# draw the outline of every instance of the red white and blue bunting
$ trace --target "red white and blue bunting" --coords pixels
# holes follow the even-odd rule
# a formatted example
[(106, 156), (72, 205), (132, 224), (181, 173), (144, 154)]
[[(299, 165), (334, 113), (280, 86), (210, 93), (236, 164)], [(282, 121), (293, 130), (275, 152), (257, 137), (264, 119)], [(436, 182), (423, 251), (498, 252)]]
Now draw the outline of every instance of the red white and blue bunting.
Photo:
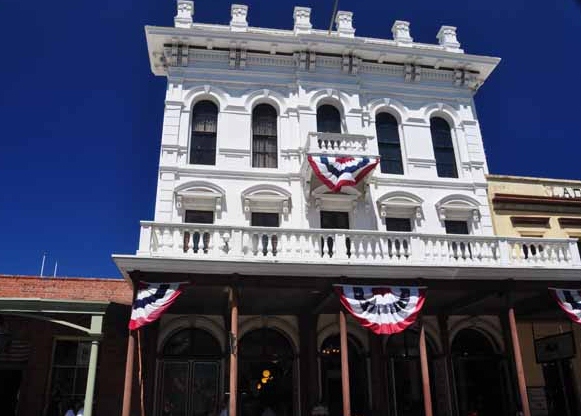
[(308, 161), (317, 177), (333, 192), (339, 192), (343, 186), (354, 186), (360, 182), (364, 177), (374, 169), (379, 162), (379, 158), (355, 157), (339, 157), (317, 156), (308, 156)]
[(563, 311), (565, 311), (574, 322), (581, 324), (581, 290), (571, 289), (565, 289), (549, 288), (550, 292), (557, 302)]
[(365, 286), (335, 285), (336, 290), (344, 307), (365, 327), (377, 334), (395, 334), (401, 332), (414, 323), (425, 301), (425, 287), (383, 287)]
[(183, 284), (177, 283), (150, 283), (140, 282), (137, 296), (133, 303), (132, 311), (129, 325), (129, 329), (133, 330), (137, 329), (158, 319), (174, 302), (182, 292), (183, 288)]

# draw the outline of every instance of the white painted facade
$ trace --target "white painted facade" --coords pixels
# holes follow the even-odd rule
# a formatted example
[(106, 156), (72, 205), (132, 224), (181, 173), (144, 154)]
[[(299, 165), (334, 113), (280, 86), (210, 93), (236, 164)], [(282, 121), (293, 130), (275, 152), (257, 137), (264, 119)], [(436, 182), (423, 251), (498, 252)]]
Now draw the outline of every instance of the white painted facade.
[[(437, 34), (438, 44), (414, 43), (408, 22), (396, 21), (392, 28), (393, 39), (357, 38), (351, 12), (338, 11), (335, 32), (312, 29), (309, 8), (295, 7), (293, 30), (265, 29), (250, 26), (248, 6), (233, 4), (230, 25), (211, 25), (193, 22), (193, 1), (179, 0), (174, 27), (145, 27), (152, 73), (167, 77), (167, 84), (154, 222), (142, 221), (138, 258), (192, 258), (246, 263), (250, 258), (264, 265), (272, 260), (319, 264), (381, 264), (494, 266), (527, 266), (531, 264), (520, 248), (534, 241), (494, 237), (487, 195), (487, 162), (473, 97), (500, 59), (466, 54), (460, 47), (454, 26), (443, 26)], [(381, 173), (379, 166), (357, 187), (344, 187), (341, 193), (333, 194), (316, 178), (307, 162), (307, 155), (352, 156), (379, 156), (375, 117), (384, 112), (391, 114), (397, 121), (404, 174)], [(252, 168), (252, 111), (258, 104), (270, 104), (277, 112), (277, 168)], [(210, 101), (218, 107), (215, 165), (191, 164), (193, 106), (202, 101)], [(433, 116), (445, 119), (450, 129), (458, 178), (438, 177), (430, 124)], [(534, 265), (555, 266), (580, 264), (573, 240), (544, 240), (542, 244), (554, 245)], [(263, 230), (249, 226), (252, 212), (279, 213), (280, 221), (274, 242), (269, 239), (266, 257), (261, 254), (256, 242)], [(330, 103), (341, 114), (341, 134), (317, 134), (317, 108)], [(321, 231), (320, 215), (320, 210), (348, 212), (350, 231)], [(200, 228), (184, 224), (186, 210), (214, 211), (214, 223)], [(411, 218), (412, 233), (386, 232), (385, 217)], [(340, 249), (347, 238), (353, 245), (351, 252), (336, 252), (333, 259), (319, 241), (329, 235)], [(466, 221), (470, 236), (446, 236), (445, 220)], [(192, 252), (184, 238), (197, 233), (210, 235), (206, 250)], [(330, 150), (320, 147), (320, 138), (342, 144)], [(471, 243), (470, 249), (458, 255), (458, 245)], [(217, 271), (216, 261), (201, 271)], [(122, 269), (137, 267), (137, 263), (124, 265)], [(174, 262), (171, 267), (189, 268)]]
[[(343, 133), (370, 136), (367, 152), (378, 155), (375, 126), (375, 114), (386, 110), (399, 120), (404, 175), (381, 174), (377, 168), (363, 194), (350, 209), (352, 229), (384, 230), (377, 203), (385, 197), (410, 194), (421, 202), (421, 221), (417, 221), (415, 232), (444, 233), (437, 208), (442, 200), (454, 198), (473, 204), (474, 215), (470, 216), (473, 234), (493, 235), (486, 195), (486, 159), (473, 100), (474, 84), (457, 83), (453, 69), (422, 69), (421, 79), (406, 81), (404, 64), (361, 62), (357, 73), (343, 72), (341, 56), (316, 56), (313, 70), (301, 70), (299, 57), (277, 54), (277, 46), (261, 47), (256, 38), (262, 43), (277, 43), (284, 37), (286, 50), (294, 43), (294, 53), (299, 54), (305, 50), (305, 44), (316, 42), (316, 46), (307, 49), (323, 55), (327, 40), (356, 58), (356, 38), (341, 39), (341, 32), (329, 35), (300, 28), (310, 26), (306, 18), (295, 17), (295, 31), (269, 31), (241, 26), (210, 26), (193, 23), (186, 29), (147, 28), (152, 65), (156, 73), (168, 77), (155, 216), (155, 221), (179, 223), (183, 222), (183, 210), (178, 202), (179, 192), (194, 192), (208, 188), (223, 193), (215, 223), (222, 225), (249, 225), (242, 196), (249, 189), (280, 189), (280, 194), (290, 193), (289, 213), (281, 217), (281, 227), (298, 228), (319, 228), (319, 217), (312, 196), (304, 191), (310, 178), (302, 172), (309, 133), (317, 131), (316, 110), (323, 103), (333, 104), (341, 112)], [(188, 164), (191, 111), (194, 103), (208, 99), (219, 105), (216, 166)], [(278, 111), (278, 169), (251, 167), (252, 138), (251, 127), (252, 108), (260, 103), (271, 103)], [(450, 123), (460, 178), (438, 178), (430, 131), (430, 117), (440, 115)], [(396, 47), (398, 57), (422, 64), (422, 54), (438, 56), (464, 68), (472, 58), (455, 49), (447, 53), (435, 45), (428, 49), (413, 43)], [(166, 33), (173, 33), (182, 45), (190, 45), (186, 62), (179, 66), (156, 66), (156, 45)], [(247, 52), (245, 68), (231, 68), (228, 50), (216, 50), (217, 43), (227, 41), (245, 44), (247, 50), (265, 49), (261, 53)], [(387, 62), (394, 46), (379, 44), (374, 52)], [(309, 9), (295, 9), (295, 15), (308, 15)], [(498, 60), (483, 60), (492, 69)], [(485, 75), (478, 74), (477, 84), (484, 82)], [(233, 5), (233, 21), (238, 16)]]

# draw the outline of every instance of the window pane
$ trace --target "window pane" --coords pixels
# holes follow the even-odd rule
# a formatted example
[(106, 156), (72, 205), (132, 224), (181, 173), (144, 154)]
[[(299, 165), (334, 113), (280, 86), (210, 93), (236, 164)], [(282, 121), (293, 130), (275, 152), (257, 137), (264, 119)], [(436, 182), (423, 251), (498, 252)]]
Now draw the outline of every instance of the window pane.
[(438, 176), (443, 177), (458, 177), (458, 175), (450, 127), (448, 123), (443, 119), (438, 117), (433, 117), (430, 121), (430, 126), (432, 138), (434, 153), (436, 161)]
[(194, 416), (202, 415), (203, 416), (215, 414), (213, 413), (218, 407), (218, 399), (217, 395), (218, 391), (218, 367), (217, 363), (210, 363), (196, 362), (194, 365), (194, 393), (192, 398), (193, 404)]
[(186, 210), (185, 223), (214, 224), (214, 211)]
[(209, 101), (203, 101), (196, 104), (193, 109), (192, 122), (192, 133), (190, 155), (190, 163), (194, 164), (215, 165), (216, 138), (217, 126), (217, 119), (218, 109), (216, 105)]
[(165, 362), (163, 370), (162, 395), (161, 402), (163, 415), (182, 416), (186, 416), (186, 401), (188, 397), (188, 362)]
[(279, 227), (279, 213), (255, 213), (253, 212), (251, 216), (251, 226), (274, 227)]
[(446, 220), (445, 223), (446, 234), (459, 234), (468, 235), (469, 233), (468, 224), (466, 221), (462, 221)]
[(458, 177), (456, 168), (455, 164), (448, 164), (438, 163), (436, 167), (437, 167), (437, 172), (439, 177), (443, 177), (456, 178)]
[(339, 112), (334, 106), (330, 105), (321, 105), (317, 110), (317, 132), (337, 133), (341, 133), (341, 117)]
[(75, 367), (66, 367), (62, 368), (58, 367), (57, 368), (53, 368), (52, 387), (53, 390), (58, 390), (61, 394), (70, 395), (74, 393), (74, 389)]
[(403, 167), (398, 125), (397, 120), (391, 114), (385, 113), (381, 113), (376, 116), (376, 132), (378, 141), (380, 157), (381, 173), (403, 174)]
[(252, 118), (252, 131), (253, 135), (252, 154), (252, 167), (277, 168), (277, 112), (273, 107), (267, 104), (260, 104), (254, 108)]
[(54, 357), (54, 365), (70, 365), (74, 366), (77, 362), (77, 353), (79, 342), (77, 341), (70, 341), (60, 340), (56, 342)]
[(349, 229), (349, 216), (347, 212), (321, 211), (320, 215), (321, 221), (321, 228), (326, 229)]
[(387, 231), (412, 232), (411, 220), (408, 218), (386, 218), (386, 227)]

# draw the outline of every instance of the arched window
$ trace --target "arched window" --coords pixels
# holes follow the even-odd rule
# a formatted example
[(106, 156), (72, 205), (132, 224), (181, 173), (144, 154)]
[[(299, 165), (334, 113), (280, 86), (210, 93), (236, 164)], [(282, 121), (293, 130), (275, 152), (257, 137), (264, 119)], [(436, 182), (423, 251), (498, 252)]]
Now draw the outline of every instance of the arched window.
[(209, 101), (200, 101), (193, 107), (191, 143), (190, 150), (190, 164), (215, 165), (216, 155), (216, 141), (217, 123), (218, 107), (213, 103)]
[(430, 119), (430, 127), (435, 157), (438, 176), (441, 177), (457, 178), (458, 175), (455, 156), (450, 127), (447, 121), (439, 117), (434, 117)]
[(336, 107), (327, 104), (319, 106), (317, 110), (317, 132), (330, 133), (341, 133), (341, 116), (339, 111)]
[(454, 371), (460, 414), (475, 414), (489, 416), (514, 413), (509, 410), (509, 394), (510, 388), (507, 377), (508, 370), (507, 363), (502, 356), (496, 354), (493, 345), (489, 339), (478, 330), (466, 328), (459, 331), (452, 342), (451, 349), (454, 359)]
[[(288, 339), (280, 332), (271, 328), (260, 328), (247, 333), (241, 338), (238, 344), (239, 360), (239, 399), (242, 416), (253, 416), (268, 413), (278, 415), (289, 415), (296, 414), (293, 404), (294, 378), (294, 350)], [(267, 412), (266, 408), (270, 408), (270, 412)]]
[(219, 399), (220, 363), (223, 356), (219, 342), (207, 331), (195, 328), (184, 328), (173, 335), (166, 342), (164, 346), (158, 373), (158, 384), (160, 388), (160, 400), (156, 414), (161, 416), (168, 414), (183, 415), (188, 414), (188, 409), (196, 409), (194, 414), (202, 416), (209, 416), (214, 415), (217, 408)]
[(386, 113), (381, 113), (376, 115), (376, 131), (379, 149), (381, 171), (382, 173), (403, 174), (403, 167), (398, 123), (396, 119), (393, 115)]
[(254, 109), (252, 115), (252, 134), (253, 138), (252, 151), (252, 167), (277, 168), (277, 112), (271, 105), (265, 104), (259, 104)]
[[(320, 370), (322, 394), (322, 401), (327, 404), (329, 412), (329, 416), (342, 416), (341, 359), (341, 354), (340, 337), (338, 334), (327, 337), (323, 342), (319, 350), (320, 364)], [(368, 392), (366, 358), (362, 346), (355, 338), (348, 336), (348, 353), (351, 407), (353, 415), (360, 415), (368, 413), (368, 407), (367, 396)]]
[[(391, 383), (388, 388), (393, 414), (398, 416), (403, 415), (424, 415), (422, 379), (419, 345), (419, 332), (413, 329), (409, 329), (400, 333), (388, 337), (386, 348), (388, 363), (387, 370), (391, 380), (396, 380), (396, 383)], [(429, 362), (430, 379), (435, 380), (433, 364), (434, 355), (429, 340), (426, 335), (426, 343)], [(436, 385), (432, 382), (432, 396), (437, 397)], [(437, 414), (437, 409), (432, 410)]]

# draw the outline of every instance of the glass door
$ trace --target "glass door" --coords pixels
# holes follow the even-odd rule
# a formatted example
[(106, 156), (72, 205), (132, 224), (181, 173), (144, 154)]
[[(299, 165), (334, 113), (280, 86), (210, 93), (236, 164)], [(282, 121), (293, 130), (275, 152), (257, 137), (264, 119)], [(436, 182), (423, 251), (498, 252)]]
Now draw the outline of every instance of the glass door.
[(161, 399), (158, 414), (162, 416), (212, 416), (218, 411), (219, 362), (206, 362), (190, 360), (186, 361), (171, 361), (167, 360), (162, 363)]

